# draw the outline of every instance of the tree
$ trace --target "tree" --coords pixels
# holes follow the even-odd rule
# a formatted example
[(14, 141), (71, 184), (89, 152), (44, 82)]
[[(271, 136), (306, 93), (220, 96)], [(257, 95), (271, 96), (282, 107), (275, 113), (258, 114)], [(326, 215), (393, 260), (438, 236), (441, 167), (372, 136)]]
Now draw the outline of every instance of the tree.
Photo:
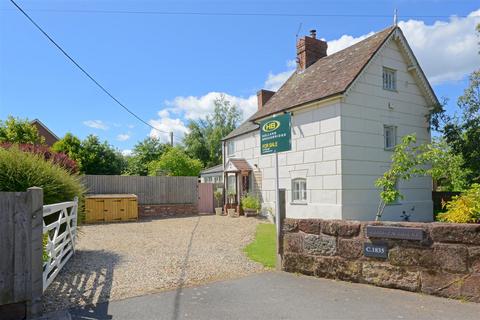
[(80, 159), (81, 151), (81, 142), (79, 138), (70, 133), (66, 133), (64, 137), (56, 142), (51, 148), (54, 152), (63, 153), (67, 155), (70, 158), (76, 161), (80, 169), (81, 167), (81, 157)]
[(171, 147), (159, 158), (161, 159), (150, 162), (149, 166), (149, 175), (184, 176), (198, 176), (203, 166), (200, 160), (191, 158), (187, 155), (185, 151), (178, 147)]
[(189, 124), (190, 133), (185, 136), (184, 143), (186, 148), (186, 152), (193, 157), (201, 160), (205, 166), (213, 166), (221, 163), (222, 157), (222, 148), (221, 139), (235, 129), (241, 119), (241, 115), (237, 106), (232, 104), (223, 94), (220, 97), (214, 100), (214, 110), (212, 114), (207, 116), (205, 120), (195, 121), (191, 121)]
[(470, 171), (463, 168), (464, 162), (462, 155), (455, 153), (445, 140), (441, 139), (434, 139), (432, 143), (424, 146), (424, 152), (421, 156), (425, 158), (431, 166), (429, 172), (435, 184), (435, 190), (442, 191), (462, 191), (468, 188), (467, 178)]
[(470, 74), (469, 86), (465, 89), (464, 93), (458, 100), (458, 106), (460, 110), (460, 115), (450, 118), (447, 122), (443, 129), (443, 133), (446, 141), (452, 148), (454, 152), (462, 155), (464, 160), (463, 168), (469, 171), (467, 179), (469, 183), (480, 182), (480, 150), (479, 146), (480, 136), (480, 69)]
[(101, 142), (97, 136), (91, 135), (88, 136), (82, 141), (77, 137), (70, 133), (67, 133), (62, 139), (56, 142), (52, 148), (56, 152), (61, 152), (66, 154), (72, 159), (76, 161), (79, 167), (80, 172), (84, 174), (105, 174), (110, 175), (121, 174), (126, 168), (126, 161), (121, 153), (109, 145), (107, 141)]
[(201, 121), (191, 121), (188, 125), (189, 133), (184, 137), (183, 142), (186, 148), (186, 151), (189, 156), (199, 159), (206, 166), (210, 161), (210, 154), (205, 135), (206, 128), (205, 121), (199, 120)]
[(97, 136), (89, 135), (81, 144), (80, 156), (81, 168), (84, 174), (94, 174), (117, 175), (121, 174), (125, 169), (127, 165), (123, 155), (108, 144), (107, 141), (101, 142)]
[(6, 143), (29, 144), (44, 144), (44, 138), (39, 135), (37, 128), (30, 123), (27, 119), (14, 118), (13, 116), (9, 116), (5, 121), (0, 120), (0, 143)]
[(163, 153), (164, 153), (168, 146), (167, 144), (161, 143), (159, 139), (154, 137), (148, 137), (142, 141), (137, 143), (134, 147), (132, 154), (128, 159), (128, 165), (126, 173), (132, 175), (142, 175), (144, 176), (148, 174), (148, 164), (155, 160), (159, 160)]

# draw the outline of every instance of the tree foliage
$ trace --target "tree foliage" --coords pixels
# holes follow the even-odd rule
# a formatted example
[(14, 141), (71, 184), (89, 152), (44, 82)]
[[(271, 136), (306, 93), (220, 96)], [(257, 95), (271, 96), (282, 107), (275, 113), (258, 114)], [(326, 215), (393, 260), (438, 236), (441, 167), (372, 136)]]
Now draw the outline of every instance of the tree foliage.
[(70, 173), (50, 160), (46, 161), (42, 155), (23, 151), (16, 146), (6, 149), (0, 148), (0, 191), (15, 191), (22, 192), (34, 186), (43, 188), (44, 204), (49, 204), (67, 201), (72, 201), (75, 196), (81, 197), (84, 192), (84, 188), (78, 176)]
[(463, 95), (458, 99), (458, 105), (460, 114), (448, 119), (443, 129), (443, 133), (446, 141), (452, 148), (453, 152), (461, 154), (464, 160), (463, 168), (469, 172), (467, 179), (469, 183), (480, 182), (480, 146), (479, 148), (480, 135), (480, 69), (471, 74), (470, 78), (469, 85), (465, 90)]
[(159, 160), (156, 160), (149, 163), (149, 175), (158, 176), (158, 175), (173, 176), (198, 176), (203, 166), (200, 160), (189, 157), (185, 151), (178, 147), (170, 147), (160, 158)]
[(139, 142), (135, 145), (131, 156), (127, 158), (128, 165), (126, 173), (130, 175), (140, 175), (144, 176), (148, 174), (148, 164), (153, 161), (159, 160), (163, 153), (165, 152), (169, 145), (161, 142), (158, 138), (153, 137), (149, 137)]
[(190, 131), (185, 137), (184, 140), (186, 151), (190, 156), (201, 160), (205, 166), (213, 166), (221, 163), (222, 157), (222, 146), (221, 139), (227, 135), (236, 128), (241, 119), (241, 115), (237, 106), (233, 104), (222, 95), (214, 101), (214, 110), (212, 114), (207, 116), (205, 120), (191, 121), (188, 126)]
[(447, 211), (438, 215), (439, 221), (458, 223), (480, 223), (480, 184), (473, 184), (470, 189), (466, 191), (459, 196), (455, 196), (451, 201), (445, 204)]
[(376, 220), (380, 219), (386, 205), (393, 203), (399, 199), (404, 198), (397, 186), (397, 183), (402, 180), (408, 180), (415, 176), (422, 176), (429, 175), (444, 188), (450, 191), (455, 190), (463, 190), (467, 184), (465, 178), (467, 174), (462, 168), (463, 160), (460, 155), (456, 155), (446, 144), (443, 140), (418, 145), (415, 133), (403, 137), (401, 143), (395, 146), (390, 167), (382, 176), (376, 180), (375, 185), (380, 188), (380, 199), (377, 210)]
[(117, 175), (122, 173), (126, 168), (126, 161), (121, 153), (109, 145), (107, 141), (101, 142), (97, 136), (91, 135), (87, 136), (82, 142), (76, 137), (68, 133), (52, 147), (55, 152), (62, 152), (66, 154), (77, 162), (80, 168), (80, 172), (86, 174), (94, 174)]
[(0, 120), (0, 143), (30, 144), (44, 144), (44, 138), (40, 136), (36, 127), (30, 123), (28, 119), (24, 119), (16, 118), (10, 116), (4, 121)]

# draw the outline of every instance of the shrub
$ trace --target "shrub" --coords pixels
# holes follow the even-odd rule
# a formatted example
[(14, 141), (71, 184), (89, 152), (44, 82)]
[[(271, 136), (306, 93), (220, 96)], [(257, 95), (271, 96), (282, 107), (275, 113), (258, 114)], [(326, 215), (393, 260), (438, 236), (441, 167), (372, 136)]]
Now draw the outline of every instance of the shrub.
[(21, 151), (33, 153), (42, 156), (45, 160), (49, 161), (49, 160), (70, 172), (71, 173), (78, 173), (78, 167), (76, 162), (68, 157), (66, 154), (52, 151), (49, 147), (44, 145), (24, 144), (20, 144), (20, 145), (8, 143), (4, 143), (0, 145), (0, 147), (8, 149), (13, 146), (17, 146)]
[(11, 191), (24, 192), (29, 188), (34, 186), (43, 188), (44, 198), (44, 204), (49, 204), (67, 201), (72, 201), (75, 196), (81, 197), (85, 190), (78, 175), (72, 174), (58, 165), (55, 164), (53, 160), (45, 160), (43, 155), (21, 151), (18, 147), (13, 146), (7, 149), (0, 148), (0, 191)]
[(257, 197), (250, 195), (248, 195), (242, 198), (242, 207), (245, 211), (245, 209), (259, 210), (261, 207), (260, 201)]
[(447, 211), (438, 215), (438, 218), (440, 221), (457, 223), (480, 223), (480, 184), (473, 184), (470, 189), (458, 196), (454, 196), (452, 200), (444, 205), (444, 207)]

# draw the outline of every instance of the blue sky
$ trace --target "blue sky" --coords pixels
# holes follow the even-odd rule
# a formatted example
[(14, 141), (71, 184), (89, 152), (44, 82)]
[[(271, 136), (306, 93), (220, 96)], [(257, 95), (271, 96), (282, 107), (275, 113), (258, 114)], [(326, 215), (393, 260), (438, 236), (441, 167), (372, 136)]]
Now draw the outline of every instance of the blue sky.
[[(213, 99), (222, 92), (240, 106), (247, 117), (256, 107), (255, 92), (262, 88), (277, 88), (290, 74), (295, 56), (295, 35), (302, 22), (301, 35), (308, 34), (309, 29), (316, 28), (318, 36), (329, 41), (329, 54), (392, 24), (392, 13), (395, 7), (399, 10), (399, 23), (439, 97), (449, 97), (449, 111), (454, 110), (457, 97), (462, 94), (468, 73), (480, 66), (478, 39), (473, 30), (475, 23), (480, 22), (480, 6), (477, 1), (413, 1), (409, 0), (387, 1), (178, 1), (36, 1), (18, 0), (19, 4), (68, 52), (118, 98), (141, 117), (155, 126), (181, 137), (189, 120), (204, 117), (211, 109)], [(92, 132), (121, 150), (130, 150), (137, 141), (151, 134), (150, 129), (120, 108), (81, 73), (55, 48), (7, 1), (0, 2), (0, 120), (12, 115), (31, 119), (38, 118), (60, 137), (69, 131), (83, 138)], [(113, 13), (111, 11), (172, 12), (342, 14), (347, 16), (242, 16), (127, 13)], [(167, 140), (166, 135), (160, 134), (161, 140)]]

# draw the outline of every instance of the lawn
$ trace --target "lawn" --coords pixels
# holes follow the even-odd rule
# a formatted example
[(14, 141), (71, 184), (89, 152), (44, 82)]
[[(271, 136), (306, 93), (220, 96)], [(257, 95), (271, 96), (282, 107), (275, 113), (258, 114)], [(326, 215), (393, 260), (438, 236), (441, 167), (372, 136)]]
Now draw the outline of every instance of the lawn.
[(275, 235), (276, 233), (274, 224), (268, 224), (259, 224), (256, 229), (255, 240), (244, 248), (244, 251), (249, 258), (260, 263), (266, 267), (274, 268), (276, 263), (276, 242)]

